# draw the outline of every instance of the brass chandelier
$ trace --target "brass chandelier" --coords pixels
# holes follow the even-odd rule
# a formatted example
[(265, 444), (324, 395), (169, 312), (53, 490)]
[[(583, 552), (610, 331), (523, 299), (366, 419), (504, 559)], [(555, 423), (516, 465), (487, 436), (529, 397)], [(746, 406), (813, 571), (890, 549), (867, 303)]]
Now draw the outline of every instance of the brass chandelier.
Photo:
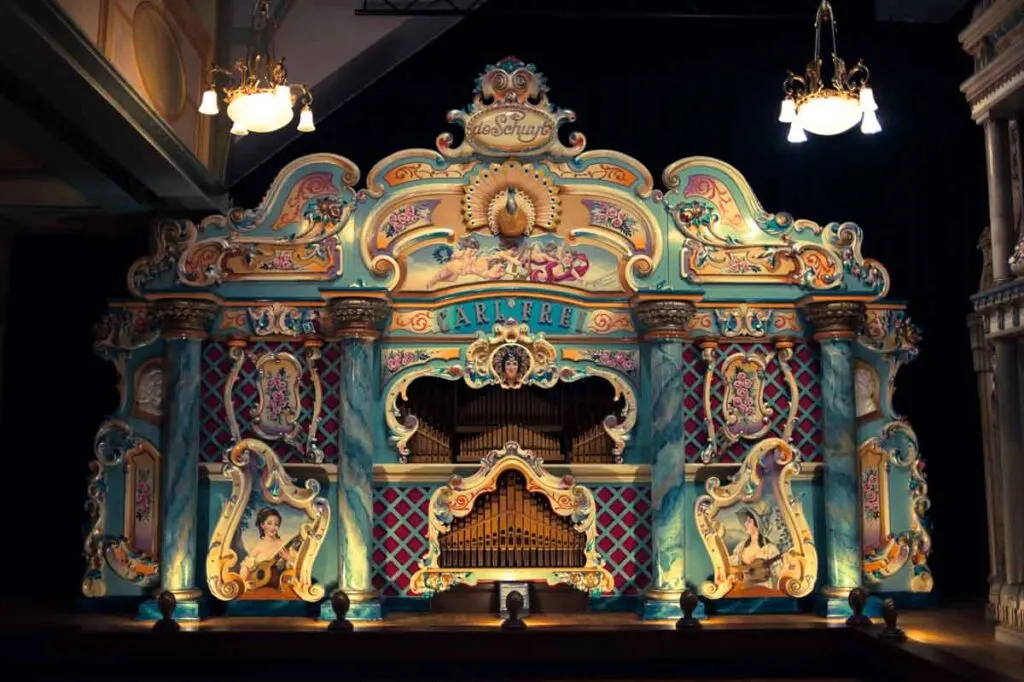
[[(806, 132), (823, 136), (837, 135), (849, 130), (859, 123), (863, 134), (875, 134), (882, 130), (876, 113), (878, 108), (872, 90), (868, 85), (869, 71), (862, 59), (850, 70), (838, 54), (834, 13), (829, 0), (822, 0), (815, 17), (815, 46), (813, 59), (807, 66), (803, 77), (789, 71), (784, 83), (785, 97), (782, 102), (779, 122), (791, 124), (787, 139), (790, 143), (800, 143), (807, 140)], [(822, 25), (828, 21), (831, 30), (833, 74), (830, 82), (823, 81), (820, 51)]]
[(208, 74), (208, 89), (203, 93), (199, 113), (215, 117), (219, 112), (217, 86), (218, 77), (230, 79), (230, 84), (222, 88), (228, 116), (233, 123), (230, 133), (239, 136), (255, 133), (268, 133), (281, 129), (292, 121), (296, 104), (302, 104), (297, 129), (302, 133), (315, 131), (311, 107), (312, 96), (306, 85), (288, 82), (284, 58), (276, 59), (273, 43), (276, 28), (269, 0), (256, 0), (254, 7), (246, 55), (235, 62), (233, 69), (225, 69), (214, 64)]

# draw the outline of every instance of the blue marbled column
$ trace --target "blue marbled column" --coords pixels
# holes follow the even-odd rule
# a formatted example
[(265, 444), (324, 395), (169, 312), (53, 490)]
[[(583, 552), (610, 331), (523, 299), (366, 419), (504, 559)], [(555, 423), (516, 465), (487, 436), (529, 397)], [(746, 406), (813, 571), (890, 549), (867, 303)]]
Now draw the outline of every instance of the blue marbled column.
[(373, 433), (374, 405), (373, 340), (357, 337), (341, 340), (343, 352), (341, 367), (343, 392), (340, 406), (341, 441), (338, 467), (339, 495), (339, 513), (338, 534), (341, 587), (353, 601), (350, 617), (367, 617), (357, 612), (362, 602), (358, 600), (373, 595), (370, 552), (373, 515), (372, 505)]
[[(377, 408), (377, 364), (375, 357), (377, 330), (387, 315), (388, 305), (385, 300), (352, 298), (334, 300), (329, 305), (329, 314), (336, 333), (341, 337), (341, 399), (339, 408), (338, 511), (337, 535), (339, 568), (339, 588), (348, 595), (351, 605), (348, 615), (349, 620), (379, 620), (382, 616), (381, 603), (372, 583), (371, 548), (372, 544), (373, 500), (372, 481), (376, 425), (375, 420), (384, 418)], [(321, 607), (321, 618), (333, 620), (334, 616), (328, 599)]]
[(682, 403), (682, 342), (674, 339), (658, 339), (647, 342), (647, 378), (650, 383), (650, 425), (649, 442), (651, 457), (653, 548), (653, 590), (679, 593), (685, 588), (684, 573), (684, 555), (687, 515)]
[(686, 529), (692, 521), (693, 501), (686, 485), (685, 468), (683, 397), (683, 331), (693, 308), (687, 302), (658, 301), (642, 304), (637, 314), (646, 331), (642, 347), (641, 388), (643, 417), (639, 427), (645, 430), (640, 442), (647, 444), (651, 465), (653, 549), (653, 580), (645, 599), (643, 613), (645, 618), (676, 618), (680, 616), (679, 595), (686, 589), (685, 570)]
[(180, 599), (196, 592), (197, 530), (196, 525), (198, 504), (200, 429), (199, 413), (200, 405), (200, 386), (201, 340), (196, 338), (167, 339), (167, 364), (166, 375), (167, 397), (164, 415), (165, 422), (161, 490), (161, 589), (174, 592)]
[(861, 519), (859, 473), (857, 450), (854, 381), (854, 348), (857, 330), (863, 315), (863, 306), (859, 303), (835, 301), (811, 305), (807, 314), (818, 330), (815, 337), (820, 343), (823, 422), (824, 479), (822, 492), (825, 522), (824, 545), (819, 552), (819, 559), (824, 563), (824, 583), (818, 589), (818, 612), (824, 616), (843, 616), (852, 613), (847, 600), (850, 590), (862, 584)]
[[(199, 620), (201, 591), (196, 584), (198, 552), (197, 541), (197, 521), (199, 486), (201, 351), (207, 328), (217, 312), (217, 307), (204, 301), (172, 300), (161, 303), (156, 310), (164, 326), (165, 348), (165, 385), (160, 490), (160, 591), (170, 591), (178, 599), (174, 617), (179, 620)], [(140, 618), (155, 619), (161, 617), (154, 601), (145, 601), (140, 607)]]

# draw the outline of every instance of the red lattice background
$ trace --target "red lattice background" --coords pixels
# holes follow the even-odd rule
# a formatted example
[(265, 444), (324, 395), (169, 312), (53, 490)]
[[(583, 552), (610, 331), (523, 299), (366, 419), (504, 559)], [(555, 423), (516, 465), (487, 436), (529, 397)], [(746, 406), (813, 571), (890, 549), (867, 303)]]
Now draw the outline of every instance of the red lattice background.
[[(812, 345), (798, 342), (794, 348), (794, 357), (789, 363), (800, 390), (797, 417), (793, 433), (793, 441), (805, 461), (820, 461), (822, 457), (822, 433), (820, 428), (822, 417), (819, 357)], [(703, 402), (704, 363), (697, 347), (687, 344), (683, 354), (684, 408), (684, 434), (686, 461), (699, 461), (699, 455), (707, 440)], [(766, 354), (774, 350), (768, 343), (733, 343), (719, 346), (715, 377), (712, 386), (711, 404), (714, 422), (721, 449), (720, 462), (740, 462), (753, 441), (741, 440), (730, 444), (721, 436), (724, 419), (721, 409), (724, 389), (720, 368), (725, 358), (737, 352), (746, 352)], [(764, 436), (782, 436), (790, 405), (790, 396), (780, 364), (774, 359), (768, 366), (765, 387), (765, 402), (775, 410), (771, 428)]]
[[(220, 461), (231, 440), (231, 436), (223, 401), (223, 392), (233, 364), (226, 343), (214, 341), (204, 344), (202, 358), (200, 447), (202, 461)], [(322, 350), (322, 356), (317, 365), (323, 389), (323, 403), (318, 431), (318, 443), (328, 462), (337, 458), (339, 433), (337, 417), (339, 404), (341, 351), (337, 344), (327, 343)], [(258, 403), (257, 372), (252, 358), (271, 352), (290, 352), (306, 366), (301, 344), (284, 342), (258, 342), (246, 347), (247, 356), (234, 387), (232, 399), (242, 438), (257, 436), (251, 427), (251, 411)], [(314, 400), (313, 382), (305, 370), (300, 382), (300, 413), (298, 421), (301, 427), (301, 442), (305, 442), (312, 415)], [(293, 447), (281, 441), (275, 443), (274, 448), (284, 462), (304, 461), (301, 454)]]
[[(418, 568), (417, 561), (426, 552), (428, 541), (429, 498), (435, 488), (423, 485), (378, 487), (374, 489), (374, 512), (372, 557), (374, 586), (384, 597), (417, 597), (408, 591), (412, 575)], [(598, 528), (597, 545), (615, 582), (615, 595), (635, 595), (644, 591), (651, 582), (652, 568), (650, 505), (650, 485), (598, 485), (592, 489), (597, 503), (596, 515)]]

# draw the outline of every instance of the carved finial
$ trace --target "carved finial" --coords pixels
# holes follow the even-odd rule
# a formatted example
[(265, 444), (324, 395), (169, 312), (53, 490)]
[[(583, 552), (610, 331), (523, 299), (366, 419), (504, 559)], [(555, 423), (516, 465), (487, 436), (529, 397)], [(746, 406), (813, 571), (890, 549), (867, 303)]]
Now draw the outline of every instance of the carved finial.
[(701, 627), (700, 622), (692, 616), (699, 603), (697, 596), (690, 590), (684, 590), (680, 596), (679, 602), (683, 615), (676, 623), (675, 627), (677, 630), (697, 628)]
[(331, 597), (331, 606), (335, 614), (335, 620), (328, 625), (328, 631), (335, 632), (352, 632), (354, 628), (353, 624), (345, 618), (350, 607), (350, 600), (347, 594), (341, 590), (336, 590)]
[(511, 591), (506, 598), (506, 609), (508, 616), (506, 620), (501, 623), (501, 630), (523, 630), (527, 627), (525, 622), (520, 618), (520, 614), (524, 605), (524, 597), (517, 591)]
[(857, 587), (852, 589), (848, 597), (848, 601), (853, 613), (846, 621), (846, 625), (853, 627), (870, 626), (872, 622), (868, 617), (863, 614), (868, 598), (868, 593), (863, 587)]
[(883, 604), (883, 620), (885, 624), (885, 629), (880, 633), (879, 638), (894, 641), (905, 641), (907, 637), (903, 630), (897, 626), (898, 614), (895, 602), (892, 598), (886, 598)]
[(180, 625), (172, 618), (177, 605), (176, 598), (170, 591), (162, 591), (157, 598), (157, 605), (163, 617), (155, 623), (153, 627), (153, 632), (160, 633), (172, 633), (180, 631)]

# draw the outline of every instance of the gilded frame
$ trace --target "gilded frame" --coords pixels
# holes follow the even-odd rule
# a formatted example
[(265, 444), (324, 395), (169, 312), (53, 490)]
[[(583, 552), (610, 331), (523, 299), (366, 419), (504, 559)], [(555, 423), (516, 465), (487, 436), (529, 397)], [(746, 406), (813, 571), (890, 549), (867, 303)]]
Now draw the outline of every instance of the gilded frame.
[[(560, 381), (570, 383), (592, 376), (602, 378), (613, 386), (614, 393), (613, 400), (624, 404), (618, 414), (610, 414), (602, 421), (602, 428), (612, 441), (615, 463), (622, 463), (622, 455), (637, 420), (637, 399), (634, 389), (627, 380), (616, 372), (588, 365), (556, 365), (557, 350), (541, 334), (532, 335), (527, 325), (508, 320), (503, 324), (495, 325), (489, 337), (480, 332), (477, 339), (467, 347), (465, 360), (450, 361), (438, 366), (417, 367), (401, 374), (389, 387), (384, 398), (385, 422), (399, 455), (399, 461), (405, 463), (409, 454), (408, 444), (419, 428), (419, 422), (413, 414), (401, 421), (398, 400), (407, 400), (408, 385), (419, 378), (432, 377), (453, 381), (462, 379), (474, 389), (496, 384), (513, 390), (527, 384), (549, 389)], [(513, 383), (502, 379), (495, 370), (493, 359), (502, 348), (513, 346), (530, 357), (529, 369)]]
[(232, 493), (225, 503), (210, 542), (206, 561), (207, 583), (212, 595), (223, 601), (232, 601), (245, 592), (245, 580), (235, 569), (239, 567), (239, 557), (232, 544), (254, 488), (258, 486), (259, 491), (269, 503), (285, 505), (305, 512), (308, 521), (301, 526), (299, 533), (301, 540), (293, 567), (285, 571), (282, 580), (302, 601), (317, 602), (325, 597), (325, 587), (312, 581), (312, 567), (330, 525), (331, 515), (329, 502), (319, 495), (321, 486), (315, 479), (307, 479), (302, 487), (295, 484), (271, 447), (257, 439), (245, 439), (233, 446), (226, 455), (223, 473), (232, 482)]
[[(545, 582), (550, 585), (566, 584), (593, 595), (610, 592), (615, 588), (611, 573), (604, 568), (605, 560), (597, 550), (596, 503), (592, 493), (587, 487), (576, 483), (572, 476), (553, 476), (543, 466), (543, 461), (531, 451), (522, 449), (517, 442), (508, 442), (502, 449), (489, 452), (476, 472), (466, 479), (454, 474), (448, 484), (435, 490), (429, 502), (428, 550), (418, 563), (419, 568), (412, 576), (410, 590), (413, 594), (431, 594), (449, 589), (458, 584), (475, 585), (479, 582), (503, 581), (510, 580)], [(517, 470), (527, 479), (526, 490), (546, 497), (555, 513), (573, 520), (576, 531), (585, 534), (585, 566), (581, 568), (492, 568), (464, 570), (439, 567), (440, 536), (448, 531), (453, 520), (467, 516), (472, 510), (477, 499), (496, 490), (500, 476), (508, 470)]]
[(762, 501), (765, 496), (765, 486), (770, 480), (771, 492), (790, 537), (791, 547), (780, 554), (782, 565), (777, 574), (779, 597), (801, 598), (811, 594), (817, 578), (818, 562), (812, 534), (801, 505), (793, 495), (791, 481), (800, 470), (798, 454), (784, 439), (768, 438), (757, 443), (750, 449), (740, 470), (726, 486), (715, 476), (706, 481), (706, 493), (695, 502), (696, 523), (714, 570), (713, 577), (702, 585), (701, 592), (710, 599), (720, 599), (735, 591), (741, 580), (729, 563), (730, 552), (725, 543), (725, 526), (718, 518), (720, 513), (738, 505)]

